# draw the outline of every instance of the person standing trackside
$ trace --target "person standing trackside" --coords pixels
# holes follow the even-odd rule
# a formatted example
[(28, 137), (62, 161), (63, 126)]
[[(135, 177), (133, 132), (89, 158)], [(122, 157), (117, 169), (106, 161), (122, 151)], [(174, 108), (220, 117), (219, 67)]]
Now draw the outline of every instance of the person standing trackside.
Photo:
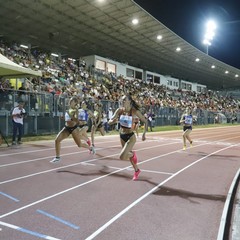
[(186, 138), (189, 142), (191, 147), (192, 147), (192, 143), (193, 143), (192, 139), (190, 138), (190, 134), (192, 131), (193, 118), (191, 109), (190, 109), (187, 107), (185, 111), (182, 115), (180, 120), (180, 124), (183, 124), (183, 150), (186, 150)]
[(142, 114), (139, 109), (139, 108), (138, 104), (134, 101), (130, 95), (125, 95), (122, 99), (122, 104), (123, 106), (117, 109), (110, 120), (109, 119), (109, 124), (113, 124), (117, 122), (119, 117), (120, 129), (120, 137), (122, 148), (122, 150), (120, 154), (120, 159), (123, 160), (130, 160), (131, 163), (135, 171), (134, 173), (133, 180), (137, 180), (139, 175), (141, 171), (138, 167), (137, 162), (138, 162), (137, 157), (135, 151), (132, 150), (136, 142), (136, 136), (133, 129), (133, 116), (137, 116), (144, 124), (144, 129), (142, 137), (143, 142), (146, 138), (145, 136), (147, 129), (147, 120)]
[(22, 143), (23, 127), (24, 126), (23, 119), (26, 113), (25, 109), (23, 108), (24, 104), (23, 101), (19, 101), (17, 106), (13, 109), (12, 114), (13, 132), (12, 141), (12, 145), (16, 145), (16, 141), (17, 133), (18, 131), (18, 138), (17, 142), (18, 144), (22, 144)]
[(152, 112), (149, 112), (147, 115), (148, 123), (149, 128), (150, 126), (150, 131), (152, 131), (152, 126), (153, 128), (152, 122), (153, 124)]

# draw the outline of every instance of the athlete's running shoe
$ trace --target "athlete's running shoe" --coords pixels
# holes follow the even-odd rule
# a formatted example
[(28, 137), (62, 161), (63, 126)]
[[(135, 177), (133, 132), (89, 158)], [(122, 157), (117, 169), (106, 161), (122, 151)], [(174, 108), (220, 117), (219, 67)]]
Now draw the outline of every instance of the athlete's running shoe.
[(89, 138), (87, 141), (86, 141), (89, 146), (91, 146), (91, 142)]
[(183, 150), (186, 150), (186, 145), (184, 145), (183, 148)]
[(54, 163), (56, 163), (60, 161), (61, 160), (60, 157), (56, 157), (49, 162)]
[(96, 154), (96, 151), (94, 146), (91, 146), (90, 149), (90, 153), (94, 154), (92, 155)]
[(131, 151), (133, 152), (133, 155), (131, 159), (135, 165), (136, 163), (137, 165), (138, 160), (137, 159), (136, 152), (135, 151)]
[(134, 181), (137, 180), (140, 173), (141, 172), (139, 168), (137, 172), (136, 170), (134, 173), (133, 179)]
[(193, 145), (193, 141), (190, 142), (190, 147), (194, 146)]

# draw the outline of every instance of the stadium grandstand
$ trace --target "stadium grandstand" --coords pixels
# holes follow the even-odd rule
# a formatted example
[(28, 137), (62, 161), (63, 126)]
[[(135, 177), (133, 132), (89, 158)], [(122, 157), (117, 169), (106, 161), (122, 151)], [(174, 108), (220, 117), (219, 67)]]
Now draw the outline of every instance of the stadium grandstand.
[[(64, 116), (69, 107), (69, 99), (74, 96), (82, 100), (91, 111), (97, 102), (106, 119), (110, 108), (114, 112), (121, 104), (119, 100), (126, 93), (130, 93), (132, 97), (140, 106), (140, 110), (151, 122), (151, 131), (157, 126), (180, 125), (179, 120), (186, 109), (192, 109), (193, 125), (226, 124), (240, 123), (240, 70), (208, 55), (187, 42), (165, 26), (132, 0), (113, 0), (109, 1), (87, 0), (16, 0), (6, 1), (0, 0), (0, 16), (1, 20), (0, 37), (0, 134), (8, 139), (13, 135), (12, 124), (12, 110), (22, 101), (27, 112), (24, 121), (24, 134), (30, 136), (57, 134), (64, 126)], [(236, 136), (227, 138), (227, 143), (209, 137), (208, 143), (203, 136), (198, 143), (205, 148), (190, 154), (181, 150), (170, 150), (182, 158), (175, 165), (180, 165), (189, 155), (201, 157), (176, 173), (162, 172), (170, 180), (206, 157), (217, 158), (218, 164), (223, 166), (222, 159), (229, 158), (232, 164), (238, 164), (233, 152), (220, 156), (221, 149), (209, 154), (204, 152), (208, 147), (224, 145), (224, 149), (231, 150), (231, 139), (237, 140)], [(159, 191), (166, 191), (162, 195), (167, 197), (175, 195), (195, 206), (209, 204), (206, 208), (211, 208), (210, 201), (219, 206), (226, 200), (226, 192), (214, 195), (209, 186), (209, 194), (196, 193), (175, 188), (165, 188), (146, 177), (144, 184), (154, 186), (154, 190), (150, 194), (157, 196)], [(61, 166), (53, 171), (58, 175), (57, 181), (62, 181), (60, 175), (73, 173), (79, 187), (79, 178), (98, 175), (92, 172), (87, 174), (69, 170), (60, 170)], [(19, 230), (29, 235), (44, 239), (58, 239), (23, 229), (12, 224), (0, 221), (0, 227)], [(34, 202), (19, 208), (6, 214), (3, 210), (0, 219), (26, 208), (52, 198), (46, 190), (40, 200)], [(79, 227), (37, 209), (37, 213), (58, 221), (75, 230)], [(162, 139), (155, 134), (150, 141), (160, 145), (160, 141), (167, 145), (171, 137), (167, 135)], [(182, 138), (175, 133), (171, 147), (182, 144)], [(14, 180), (4, 180), (2, 184), (40, 174), (38, 173), (20, 177), (22, 169)], [(152, 161), (158, 154), (147, 152), (152, 146), (146, 146), (146, 154), (153, 155), (146, 162)], [(26, 161), (19, 158), (19, 163), (5, 163), (0, 167), (19, 165)], [(94, 239), (105, 228), (105, 224), (101, 229), (86, 239)], [(102, 208), (104, 203), (96, 203), (98, 209), (89, 211), (86, 216)], [(209, 169), (203, 167), (196, 170), (193, 175), (198, 171), (202, 174)], [(65, 177), (65, 181), (75, 188), (72, 179)], [(0, 191), (1, 195), (17, 202), (19, 201)], [(56, 196), (64, 193), (59, 183)], [(143, 238), (135, 238), (134, 234), (127, 239), (151, 239), (147, 235)], [(184, 179), (185, 184), (190, 183), (194, 176)], [(91, 232), (93, 227), (89, 224), (84, 231)], [(112, 225), (119, 213), (106, 224)], [(105, 178), (105, 165), (99, 179)], [(150, 174), (160, 174), (154, 170), (146, 170)], [(15, 155), (20, 146), (17, 144), (16, 148), (12, 147)], [(166, 153), (168, 164), (173, 158)], [(49, 226), (56, 236), (61, 234)], [(63, 237), (69, 234), (62, 227)], [(76, 202), (76, 206), (80, 201), (77, 197), (72, 197)], [(221, 174), (215, 178), (223, 182)], [(116, 167), (110, 167), (116, 172), (121, 171)], [(116, 174), (118, 180), (126, 177)], [(110, 130), (119, 131), (118, 125)], [(40, 150), (36, 148), (31, 152), (35, 154)], [(136, 204), (142, 200), (136, 196)], [(239, 143), (233, 143), (234, 147), (239, 147)], [(200, 175), (199, 179), (204, 180), (204, 175)], [(73, 239), (70, 235), (63, 239)], [(51, 187), (49, 183), (41, 186)], [(89, 132), (92, 126), (89, 120)], [(141, 193), (144, 199), (147, 193)], [(100, 236), (99, 239), (111, 239)], [(88, 166), (92, 159), (83, 166)], [(70, 165), (75, 167), (80, 162)], [(80, 233), (72, 233), (76, 237)], [(119, 235), (115, 239), (123, 239)], [(198, 214), (190, 213), (191, 217)], [(217, 234), (209, 231), (212, 236)], [(37, 161), (43, 158), (39, 155)], [(235, 165), (230, 170), (234, 172)], [(9, 235), (5, 229), (4, 235)], [(160, 239), (158, 234), (154, 239)], [(221, 134), (228, 135), (227, 131)], [(44, 170), (45, 173), (53, 170)], [(84, 202), (89, 205), (88, 199)], [(200, 204), (196, 201), (205, 201)], [(54, 149), (53, 143), (50, 149)], [(8, 156), (2, 153), (2, 157)], [(121, 203), (114, 199), (115, 203)], [(199, 232), (205, 232), (201, 228)], [(219, 236), (218, 240), (224, 240)], [(189, 239), (193, 239), (189, 234)]]
[[(52, 124), (46, 126), (56, 126), (53, 119), (61, 117), (66, 109), (66, 99), (73, 95), (84, 97), (91, 101), (102, 100), (106, 113), (111, 105), (116, 110), (117, 100), (126, 90), (135, 93), (135, 97), (143, 107), (146, 112), (155, 112), (157, 125), (177, 124), (182, 110), (190, 104), (195, 110), (196, 119), (198, 124), (213, 123), (219, 112), (225, 115), (229, 123), (234, 115), (239, 122), (238, 111), (238, 99), (234, 99), (232, 94), (222, 90), (239, 88), (239, 80), (240, 70), (223, 63), (200, 51), (182, 39), (148, 13), (133, 1), (129, 0), (104, 2), (88, 0), (76, 1), (16, 1), (0, 1), (0, 13), (2, 25), (0, 34), (1, 46), (1, 60), (6, 57), (21, 69), (27, 69), (32, 76), (28, 76), (5, 74), (3, 68), (4, 62), (1, 63), (1, 119), (1, 127), (5, 129), (5, 135), (11, 134), (11, 130), (8, 126), (10, 111), (20, 98), (24, 99), (30, 122), (26, 128), (27, 133), (56, 132), (61, 128), (59, 124), (56, 128), (46, 129), (41, 124), (41, 117)], [(131, 23), (135, 17), (139, 20), (138, 24)], [(239, 92), (235, 91), (237, 97)], [(33, 120), (38, 117), (38, 121)]]

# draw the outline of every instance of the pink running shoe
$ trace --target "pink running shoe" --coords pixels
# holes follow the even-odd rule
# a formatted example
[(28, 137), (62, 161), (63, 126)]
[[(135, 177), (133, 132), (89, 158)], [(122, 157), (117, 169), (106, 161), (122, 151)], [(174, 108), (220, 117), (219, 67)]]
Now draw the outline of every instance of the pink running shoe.
[(137, 155), (136, 157), (136, 152), (135, 151), (131, 151), (133, 152), (133, 155), (131, 159), (135, 165), (136, 164), (138, 163)]
[(89, 146), (91, 146), (91, 142), (89, 138), (87, 141), (86, 141)]
[(137, 180), (140, 173), (141, 172), (139, 168), (137, 172), (136, 170), (134, 173), (133, 179), (134, 181)]

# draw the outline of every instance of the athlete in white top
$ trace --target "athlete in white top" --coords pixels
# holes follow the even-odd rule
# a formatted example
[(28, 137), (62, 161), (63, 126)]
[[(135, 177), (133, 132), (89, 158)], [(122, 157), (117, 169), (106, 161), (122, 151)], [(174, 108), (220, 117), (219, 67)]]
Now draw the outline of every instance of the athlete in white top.
[(115, 123), (119, 120), (120, 126), (120, 137), (122, 148), (122, 150), (120, 154), (120, 159), (123, 160), (130, 160), (131, 163), (135, 171), (134, 173), (133, 180), (137, 180), (140, 173), (140, 169), (138, 167), (137, 163), (137, 159), (136, 152), (132, 150), (136, 142), (136, 138), (135, 134), (133, 130), (133, 116), (137, 116), (144, 124), (144, 129), (142, 137), (143, 142), (146, 138), (145, 136), (147, 129), (147, 120), (142, 114), (139, 109), (139, 107), (135, 101), (134, 101), (130, 95), (125, 95), (122, 99), (122, 104), (123, 106), (117, 109), (108, 123), (110, 124), (114, 124)]
[(89, 138), (87, 134), (88, 126), (88, 122), (89, 118), (92, 119), (94, 119), (94, 115), (93, 115), (92, 111), (87, 108), (87, 103), (84, 101), (81, 102), (81, 108), (77, 111), (79, 112), (78, 117), (79, 123), (80, 139), (81, 139), (87, 142), (87, 144), (91, 147), (91, 151), (94, 155), (96, 152), (96, 151)]
[(192, 131), (193, 118), (191, 109), (188, 106), (185, 110), (185, 111), (182, 115), (180, 120), (180, 124), (183, 124), (183, 150), (186, 150), (186, 138), (189, 142), (191, 147), (193, 142), (191, 138), (190, 139), (190, 134)]
[(61, 141), (65, 139), (66, 139), (71, 133), (74, 140), (78, 147), (83, 147), (88, 148), (91, 152), (91, 147), (86, 144), (81, 142), (80, 135), (78, 127), (79, 126), (78, 121), (78, 101), (77, 97), (72, 97), (69, 103), (70, 107), (68, 111), (66, 111), (65, 116), (65, 125), (61, 131), (58, 134), (55, 140), (55, 147), (56, 157), (52, 160), (49, 162), (56, 163), (60, 161), (60, 155)]

